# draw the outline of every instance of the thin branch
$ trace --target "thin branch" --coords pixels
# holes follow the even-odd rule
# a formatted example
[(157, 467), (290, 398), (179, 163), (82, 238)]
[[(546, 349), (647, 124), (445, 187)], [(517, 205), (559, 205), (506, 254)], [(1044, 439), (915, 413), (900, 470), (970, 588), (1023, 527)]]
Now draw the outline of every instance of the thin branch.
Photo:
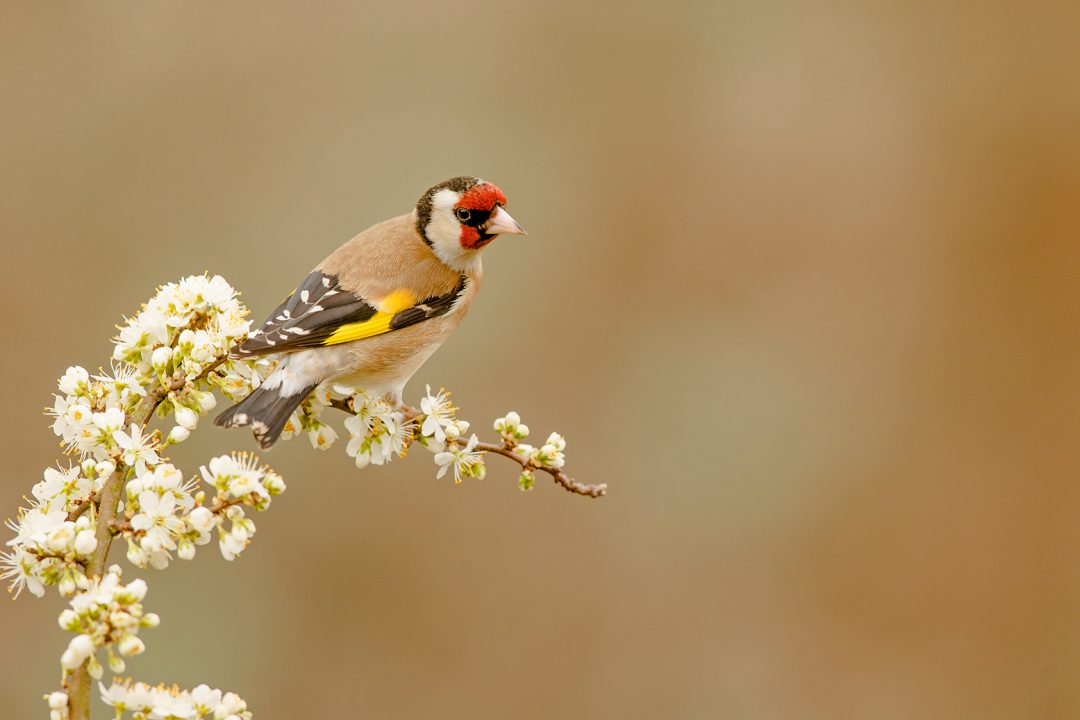
[(528, 470), (533, 471), (540, 470), (550, 475), (555, 482), (569, 492), (594, 498), (603, 497), (606, 493), (607, 487), (606, 483), (591, 485), (578, 482), (561, 470), (542, 466), (532, 465), (514, 453), (511, 447), (483, 442), (478, 442), (473, 449), (504, 456), (511, 459), (518, 463), (522, 470)]
[(76, 506), (68, 513), (67, 520), (72, 522), (78, 519), (94, 502), (95, 493), (92, 489), (88, 497), (78, 502)]
[[(533, 471), (540, 470), (550, 475), (555, 483), (572, 493), (594, 498), (605, 496), (607, 489), (606, 483), (592, 485), (579, 482), (559, 469), (533, 465), (515, 454), (510, 446), (483, 442), (478, 442), (474, 449), (503, 456), (515, 461), (521, 469)], [(331, 399), (330, 407), (352, 414), (354, 410), (349, 399)], [(407, 420), (415, 419), (424, 413), (408, 405), (401, 405), (399, 408)]]

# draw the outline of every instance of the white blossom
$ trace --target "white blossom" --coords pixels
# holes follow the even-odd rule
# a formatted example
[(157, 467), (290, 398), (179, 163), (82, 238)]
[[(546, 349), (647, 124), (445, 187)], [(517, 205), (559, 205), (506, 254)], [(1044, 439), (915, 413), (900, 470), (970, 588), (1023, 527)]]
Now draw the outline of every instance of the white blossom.
[(474, 433), (464, 446), (456, 445), (436, 454), (434, 458), (435, 462), (439, 467), (436, 478), (442, 478), (452, 466), (453, 467), (455, 483), (460, 483), (464, 477), (482, 477), (483, 469), (482, 451), (473, 451), (478, 442), (478, 438)]
[(425, 436), (431, 436), (440, 444), (445, 443), (447, 436), (446, 429), (454, 425), (454, 413), (455, 409), (451, 404), (448, 393), (441, 389), (437, 394), (432, 395), (430, 385), (427, 385), (425, 395), (421, 400), (421, 409), (425, 416), (420, 432)]
[(137, 474), (145, 473), (147, 464), (156, 464), (159, 460), (156, 450), (156, 445), (151, 437), (143, 435), (140, 427), (132, 422), (129, 433), (120, 430), (113, 433), (113, 437), (117, 445), (122, 451), (122, 459), (125, 464), (135, 469)]
[(72, 366), (67, 369), (64, 374), (58, 381), (58, 389), (66, 396), (85, 394), (88, 390), (89, 374), (85, 369), (80, 366)]

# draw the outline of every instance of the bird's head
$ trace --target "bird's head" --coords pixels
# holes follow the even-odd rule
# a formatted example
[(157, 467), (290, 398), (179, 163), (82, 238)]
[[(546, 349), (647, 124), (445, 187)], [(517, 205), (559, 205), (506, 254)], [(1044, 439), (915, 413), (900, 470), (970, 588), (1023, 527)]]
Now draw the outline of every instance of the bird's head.
[(466, 271), (474, 266), (479, 256), (479, 251), (500, 234), (525, 234), (524, 230), (505, 209), (506, 198), (502, 190), (493, 184), (475, 177), (455, 177), (432, 187), (423, 194), (416, 206), (417, 229), (423, 239), (443, 262), (456, 269)]

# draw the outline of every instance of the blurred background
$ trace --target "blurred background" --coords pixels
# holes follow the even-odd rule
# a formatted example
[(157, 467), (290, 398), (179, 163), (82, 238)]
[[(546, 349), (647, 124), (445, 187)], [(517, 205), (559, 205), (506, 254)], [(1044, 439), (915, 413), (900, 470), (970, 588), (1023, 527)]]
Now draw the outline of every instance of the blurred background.
[[(453, 487), (422, 452), (386, 467), (356, 471), (340, 446), (321, 454), (296, 439), (263, 456), (285, 476), (290, 490), (258, 522), (254, 545), (233, 565), (210, 549), (149, 578), (148, 608), (164, 618), (128, 671), (140, 680), (231, 688), (246, 698), (258, 718), (1056, 718), (1080, 715), (1080, 396), (1080, 99), (1077, 3), (634, 2), (446, 3), (47, 3), (7, 0), (0, 7), (0, 228), (3, 240), (5, 459), (0, 475), (0, 515), (10, 516), (59, 451), (41, 410), (68, 364), (105, 364), (113, 327), (167, 280), (209, 269), (240, 288), (257, 321), (327, 252), (374, 222), (409, 210), (425, 188), (453, 174), (477, 174), (501, 185), (528, 238), (503, 237), (486, 252), (486, 287), (464, 325), (414, 379), (406, 396), (444, 384), (477, 430), (515, 408), (537, 433), (564, 432), (572, 474), (611, 486), (604, 500), (575, 497), (545, 481), (524, 495), (509, 464), (493, 458), (487, 479)], [(54, 593), (5, 604), (0, 615), (0, 716), (42, 718), (67, 639), (54, 620), (63, 603)], [(174, 458), (190, 470), (226, 449), (255, 449), (251, 436), (207, 424)]]

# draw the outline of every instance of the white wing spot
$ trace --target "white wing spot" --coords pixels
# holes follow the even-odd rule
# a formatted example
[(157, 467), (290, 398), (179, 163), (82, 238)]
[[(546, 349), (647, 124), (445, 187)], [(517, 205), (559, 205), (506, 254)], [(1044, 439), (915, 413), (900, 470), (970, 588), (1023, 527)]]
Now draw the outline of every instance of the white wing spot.
[(330, 286), (330, 281), (329, 277), (324, 276), (322, 279), (322, 285), (327, 288), (331, 287)]
[(309, 294), (308, 290), (302, 290), (300, 294), (300, 298), (302, 302), (306, 303), (309, 302)]

